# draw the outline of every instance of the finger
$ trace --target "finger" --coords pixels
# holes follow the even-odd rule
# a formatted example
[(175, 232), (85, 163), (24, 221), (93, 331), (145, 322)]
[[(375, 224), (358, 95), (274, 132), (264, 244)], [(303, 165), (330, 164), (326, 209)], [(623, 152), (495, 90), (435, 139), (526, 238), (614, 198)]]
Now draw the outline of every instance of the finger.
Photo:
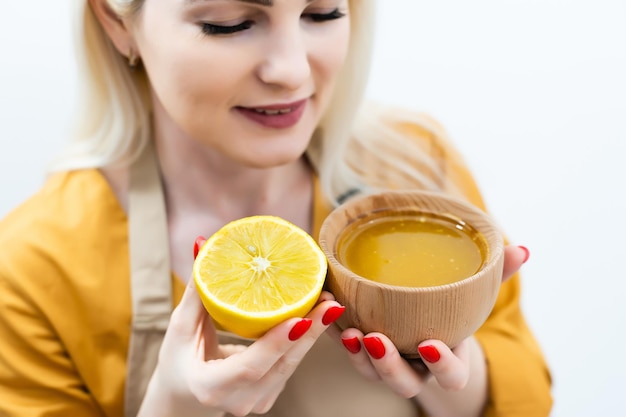
[(235, 397), (235, 403), (229, 405), (233, 393), (237, 393), (236, 397), (246, 398), (245, 404), (239, 404), (239, 406), (252, 408), (260, 397), (265, 395), (274, 384), (262, 384), (261, 381), (294, 344), (288, 337), (296, 329), (306, 328), (302, 333), (304, 334), (312, 324), (312, 320), (308, 318), (292, 318), (276, 326), (250, 345), (242, 349), (229, 345), (221, 346), (226, 357), (222, 360), (205, 362), (199, 366), (197, 386), (202, 386), (202, 391), (215, 393), (215, 395), (223, 398), (222, 404), (226, 406), (237, 406)]
[(276, 385), (281, 384), (283, 379), (288, 378), (295, 370), (297, 366), (327, 328), (343, 314), (345, 308), (335, 301), (325, 301), (313, 308), (306, 318), (311, 321), (311, 325), (307, 332), (293, 341), (293, 332), (290, 332), (290, 339), (292, 339), (292, 343), (287, 344), (288, 348), (280, 358), (276, 362), (272, 368), (269, 376), (267, 377), (268, 383)]
[(172, 313), (170, 318), (170, 322), (168, 326), (168, 331), (176, 332), (179, 338), (185, 338), (185, 340), (191, 340), (197, 336), (198, 327), (202, 324), (205, 317), (209, 317), (198, 294), (195, 283), (193, 278), (191, 277), (188, 282), (181, 300)]
[(220, 359), (226, 357), (220, 348), (216, 329), (213, 321), (208, 314), (204, 314), (201, 325), (199, 326), (198, 335), (199, 344), (198, 345), (198, 353), (205, 361), (213, 359)]
[[(261, 409), (274, 400), (283, 389), (287, 380), (291, 377), (306, 354), (330, 324), (342, 314), (345, 309), (335, 301), (325, 301), (316, 307), (307, 315), (305, 320), (309, 320), (310, 328), (296, 340), (287, 340), (280, 332), (276, 332), (282, 342), (278, 348), (274, 340), (265, 344), (264, 349), (258, 349), (259, 345), (263, 347), (260, 339), (251, 346), (259, 350), (255, 355), (253, 351), (251, 357), (248, 350), (245, 355), (254, 361), (247, 365), (261, 370), (263, 365), (272, 365), (259, 380), (239, 392), (247, 398), (258, 398), (257, 405), (254, 410)], [(263, 364), (259, 364), (259, 355), (266, 357)], [(261, 339), (266, 339), (267, 335), (272, 338), (276, 335), (269, 333)], [(302, 322), (296, 321), (295, 326)], [(293, 335), (292, 330), (288, 334)]]
[(371, 360), (371, 362), (379, 376), (395, 393), (406, 398), (411, 398), (415, 396), (422, 390), (424, 383), (422, 379), (400, 355), (394, 344), (383, 334), (374, 332), (364, 336), (363, 340), (363, 344)]
[(424, 362), (441, 387), (447, 390), (461, 390), (466, 386), (469, 379), (469, 353), (467, 340), (460, 343), (453, 351), (441, 341), (437, 340), (428, 340), (419, 344), (418, 350)]
[(222, 353), (222, 356), (225, 358), (230, 356), (236, 354), (243, 352), (244, 350), (248, 348), (248, 346), (247, 345), (235, 344), (226, 344), (222, 345), (219, 345), (219, 348)]
[(218, 406), (236, 415), (244, 415), (254, 410), (260, 400), (266, 399), (271, 400), (276, 384), (262, 383), (263, 379), (276, 363), (293, 344), (289, 339), (289, 333), (303, 323), (312, 323), (312, 319), (292, 318), (275, 327), (248, 347), (239, 347), (235, 345), (226, 345), (220, 346), (224, 359), (199, 363), (193, 370), (194, 388), (194, 394), (199, 398), (203, 398), (203, 403), (213, 406)]
[[(242, 355), (243, 365), (249, 369), (256, 370), (261, 377), (268, 373), (283, 356), (297, 345), (305, 347), (302, 348), (308, 350), (327, 326), (322, 324), (322, 319), (324, 312), (331, 307), (342, 307), (335, 301), (324, 301), (319, 304), (308, 314), (306, 318), (294, 318), (287, 320), (271, 329), (265, 334), (250, 345)], [(303, 339), (307, 342), (303, 344), (300, 339)]]
[(198, 236), (194, 242), (193, 249), (193, 255), (194, 261), (197, 256), (202, 246), (206, 241), (206, 240), (207, 239), (202, 236)]
[(412, 357), (410, 358), (403, 358), (408, 362), (411, 367), (422, 379), (425, 382), (430, 379), (432, 375), (421, 357)]
[(529, 251), (526, 247), (522, 246), (506, 246), (505, 249), (505, 254), (502, 280), (505, 281), (518, 271), (524, 263), (528, 261), (529, 255)]
[(352, 327), (341, 332), (340, 337), (342, 343), (348, 354), (348, 358), (356, 370), (364, 377), (372, 381), (377, 381), (381, 379), (363, 345), (363, 333), (359, 330)]
[[(198, 324), (203, 317), (206, 311), (198, 294), (193, 276), (189, 278), (186, 286), (185, 291), (178, 305), (174, 310), (172, 314), (172, 319), (177, 327), (178, 328), (186, 333), (196, 330)], [(198, 236), (194, 242), (193, 249), (194, 261), (199, 250), (206, 240), (203, 236)], [(195, 320), (191, 320), (191, 317), (195, 317)]]
[(322, 291), (319, 298), (317, 302), (318, 304), (324, 301), (335, 301), (335, 298), (332, 293), (331, 293), (327, 291)]

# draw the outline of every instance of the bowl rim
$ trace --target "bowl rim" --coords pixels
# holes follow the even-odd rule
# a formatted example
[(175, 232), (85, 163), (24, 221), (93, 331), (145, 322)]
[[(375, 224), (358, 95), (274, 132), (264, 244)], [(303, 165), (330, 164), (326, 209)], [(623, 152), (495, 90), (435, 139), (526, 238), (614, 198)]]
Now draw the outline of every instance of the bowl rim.
[[(388, 290), (399, 290), (414, 293), (432, 293), (448, 291), (469, 285), (491, 272), (499, 263), (500, 258), (504, 256), (504, 236), (494, 219), (486, 212), (470, 202), (442, 192), (410, 189), (412, 190), (390, 190), (358, 195), (335, 207), (322, 223), (319, 234), (319, 244), (327, 259), (334, 269), (340, 270), (343, 275), (349, 277), (360, 285), (365, 285)], [(340, 216), (347, 209), (356, 207), (364, 201), (391, 195), (406, 195), (413, 194), (428, 197), (432, 197), (463, 206), (477, 215), (494, 231), (493, 246), (488, 240), (488, 259), (477, 272), (467, 277), (453, 282), (441, 285), (421, 287), (405, 286), (386, 284), (362, 277), (350, 270), (337, 259), (336, 252), (336, 242), (328, 242), (325, 236), (329, 227), (330, 220)], [(457, 218), (474, 228), (478, 228), (455, 213), (443, 213), (430, 210), (423, 210), (424, 213), (430, 213), (438, 215), (449, 215)], [(343, 226), (342, 232), (348, 226), (351, 222)], [(358, 219), (361, 219), (371, 213), (368, 213)], [(341, 236), (340, 232), (337, 237)]]

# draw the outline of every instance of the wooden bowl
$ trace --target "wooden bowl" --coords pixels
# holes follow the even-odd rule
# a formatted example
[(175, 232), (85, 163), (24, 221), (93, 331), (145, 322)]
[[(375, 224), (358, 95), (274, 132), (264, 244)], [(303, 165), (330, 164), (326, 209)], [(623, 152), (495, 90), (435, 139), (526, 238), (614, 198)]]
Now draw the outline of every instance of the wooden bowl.
[[(404, 357), (419, 357), (417, 345), (425, 339), (439, 339), (452, 348), (471, 335), (485, 322), (495, 303), (502, 278), (504, 255), (503, 237), (497, 226), (487, 214), (465, 201), (434, 192), (416, 191), (391, 191), (378, 194), (368, 195), (352, 199), (338, 207), (325, 219), (320, 231), (320, 245), (330, 263), (325, 287), (347, 308), (338, 325), (343, 328), (354, 327), (366, 333), (381, 332), (390, 338)], [(344, 266), (338, 258), (338, 245), (343, 235), (355, 221), (360, 221), (381, 212), (410, 212), (447, 216), (458, 219), (478, 231), (486, 245), (482, 267), (472, 275), (455, 282), (443, 285), (423, 287), (409, 287), (384, 284), (361, 277)]]

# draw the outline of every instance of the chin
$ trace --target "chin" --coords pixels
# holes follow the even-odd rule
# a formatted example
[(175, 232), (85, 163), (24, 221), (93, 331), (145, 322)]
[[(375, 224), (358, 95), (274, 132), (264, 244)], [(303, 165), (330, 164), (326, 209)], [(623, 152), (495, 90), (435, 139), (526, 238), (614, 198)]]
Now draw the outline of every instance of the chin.
[(299, 160), (305, 153), (303, 152), (296, 154), (279, 154), (281, 155), (274, 154), (265, 156), (263, 155), (252, 155), (247, 161), (247, 165), (254, 168), (261, 169), (267, 169), (287, 165), (295, 162)]
[(273, 141), (269, 140), (262, 143), (256, 143), (246, 147), (245, 154), (240, 154), (241, 158), (246, 160), (247, 164), (259, 168), (269, 168), (277, 166), (281, 166), (296, 162), (304, 155), (310, 142), (308, 135), (305, 140), (298, 140), (298, 137), (302, 138), (305, 137), (297, 133), (292, 136), (286, 137), (281, 140)]

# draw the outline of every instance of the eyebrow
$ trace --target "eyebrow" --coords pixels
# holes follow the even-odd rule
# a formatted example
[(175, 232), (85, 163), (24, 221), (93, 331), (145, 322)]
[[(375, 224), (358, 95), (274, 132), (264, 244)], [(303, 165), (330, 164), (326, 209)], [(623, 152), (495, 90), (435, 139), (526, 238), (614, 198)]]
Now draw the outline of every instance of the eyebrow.
[[(264, 6), (273, 6), (273, 0), (235, 0), (240, 2), (258, 4)], [(184, 0), (185, 4), (192, 4), (200, 2), (209, 1), (211, 0)], [(309, 2), (311, 1), (306, 1)]]
[[(232, 1), (237, 1), (245, 3), (258, 4), (258, 5), (270, 7), (274, 5), (273, 0), (234, 0)], [(202, 2), (208, 2), (211, 0), (184, 0), (184, 4), (189, 5)], [(316, 0), (306, 0), (306, 3), (309, 4)]]

